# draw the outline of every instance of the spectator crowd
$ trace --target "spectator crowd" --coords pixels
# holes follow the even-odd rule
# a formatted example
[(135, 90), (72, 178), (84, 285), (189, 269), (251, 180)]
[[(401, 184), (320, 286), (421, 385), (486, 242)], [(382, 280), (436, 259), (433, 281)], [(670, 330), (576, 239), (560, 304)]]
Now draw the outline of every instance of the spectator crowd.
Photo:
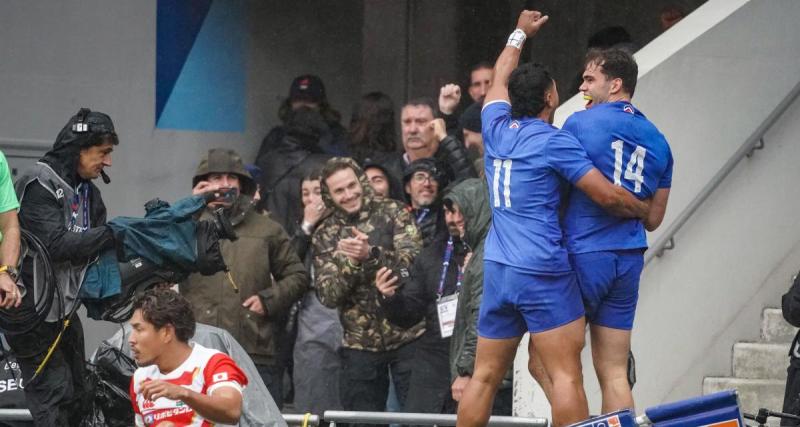
[[(480, 109), (491, 80), (493, 64), (479, 63), (469, 71), (469, 106), (464, 109), (460, 85), (443, 85), (437, 99), (421, 97), (404, 102), (397, 117), (393, 100), (383, 92), (369, 92), (355, 104), (348, 128), (342, 127), (340, 114), (329, 104), (323, 80), (313, 74), (295, 77), (279, 110), (280, 124), (268, 132), (252, 164), (246, 164), (238, 154), (228, 149), (212, 149), (200, 164), (193, 181), (195, 194), (236, 187), (239, 196), (228, 206), (238, 241), (220, 243), (236, 287), (223, 272), (211, 277), (193, 275), (179, 286), (194, 308), (198, 321), (227, 329), (249, 352), (278, 407), (291, 403), (293, 411), (317, 413), (335, 409), (366, 411), (398, 410), (408, 412), (453, 413), (473, 370), (477, 337), (476, 327), (483, 279), (482, 261), (483, 243), (491, 223), (488, 193), (483, 177)], [(497, 414), (511, 415), (510, 372), (494, 406)], [(205, 216), (220, 206), (212, 203)], [(395, 136), (399, 118), (400, 142)]]

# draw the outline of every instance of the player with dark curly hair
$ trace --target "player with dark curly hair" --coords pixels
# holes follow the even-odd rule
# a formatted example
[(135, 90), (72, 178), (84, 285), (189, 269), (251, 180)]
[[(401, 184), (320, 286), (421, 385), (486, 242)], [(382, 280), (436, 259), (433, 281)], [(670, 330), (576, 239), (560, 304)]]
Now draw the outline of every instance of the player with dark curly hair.
[(134, 312), (130, 322), (132, 330), (129, 340), (132, 353), (139, 367), (134, 373), (130, 387), (131, 400), (134, 407), (136, 426), (155, 425), (166, 422), (182, 426), (200, 426), (208, 423), (235, 424), (240, 420), (242, 408), (242, 390), (248, 383), (246, 376), (230, 357), (221, 352), (189, 342), (195, 331), (195, 321), (191, 307), (187, 300), (179, 294), (169, 289), (151, 289), (136, 299), (133, 306)]

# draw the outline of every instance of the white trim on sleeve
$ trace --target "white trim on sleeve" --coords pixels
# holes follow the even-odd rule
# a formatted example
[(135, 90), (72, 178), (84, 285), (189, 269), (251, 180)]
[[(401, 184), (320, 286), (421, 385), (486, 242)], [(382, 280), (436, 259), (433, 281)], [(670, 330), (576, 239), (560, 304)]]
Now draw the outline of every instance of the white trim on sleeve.
[(511, 105), (509, 101), (501, 99), (497, 99), (484, 104), (481, 111), (485, 110), (488, 106), (497, 103), (505, 103), (509, 105)]
[(239, 383), (235, 381), (223, 381), (225, 382), (220, 382), (212, 385), (207, 389), (206, 394), (210, 396), (216, 390), (222, 387), (230, 387), (236, 389), (241, 395), (243, 388)]

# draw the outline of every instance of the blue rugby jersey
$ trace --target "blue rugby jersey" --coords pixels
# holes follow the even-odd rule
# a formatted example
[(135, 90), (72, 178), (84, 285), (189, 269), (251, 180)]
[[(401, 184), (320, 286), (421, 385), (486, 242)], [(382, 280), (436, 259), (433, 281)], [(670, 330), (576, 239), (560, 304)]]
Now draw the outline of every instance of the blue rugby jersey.
[(563, 183), (562, 177), (573, 184), (594, 167), (581, 145), (572, 135), (536, 118), (511, 119), (511, 105), (505, 101), (496, 101), (485, 104), (482, 111), (482, 124), (485, 154), (485, 172), (489, 187), (493, 221), (486, 242), (484, 259), (538, 273), (554, 273), (571, 271), (559, 221), (559, 208), (561, 200), (560, 188)]
[[(669, 188), (671, 184), (673, 160), (669, 145), (664, 137), (645, 116), (628, 102), (619, 102), (599, 104), (585, 111), (574, 113), (564, 124), (563, 129), (573, 134), (584, 148), (592, 162), (610, 181), (622, 186), (640, 199), (652, 197), (658, 188)], [(645, 228), (639, 219), (626, 219), (613, 216), (592, 201), (580, 190), (572, 189), (563, 225), (570, 254), (609, 250), (639, 249), (647, 247)]]

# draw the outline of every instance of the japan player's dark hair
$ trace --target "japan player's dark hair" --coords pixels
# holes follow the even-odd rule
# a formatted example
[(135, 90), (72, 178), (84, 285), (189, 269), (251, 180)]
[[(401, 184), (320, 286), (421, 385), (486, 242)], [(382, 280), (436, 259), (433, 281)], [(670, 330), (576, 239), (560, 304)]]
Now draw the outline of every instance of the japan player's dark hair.
[(527, 63), (516, 68), (511, 74), (509, 78), (508, 89), (511, 106), (511, 114), (513, 118), (517, 118), (528, 117), (532, 118), (538, 116), (546, 106), (545, 95), (547, 91), (554, 88), (554, 81), (549, 71), (545, 66), (537, 63)]
[(194, 336), (196, 325), (195, 318), (190, 303), (181, 295), (170, 289), (164, 289), (154, 288), (147, 291), (136, 299), (133, 304), (133, 310), (140, 310), (144, 320), (154, 325), (155, 329), (159, 330), (168, 325), (172, 325), (175, 331), (176, 338), (182, 342), (186, 342)]
[(636, 86), (638, 75), (638, 66), (632, 54), (620, 48), (611, 48), (607, 49), (590, 49), (586, 56), (584, 65), (596, 64), (601, 67), (600, 71), (610, 80), (618, 78), (622, 80), (622, 88), (629, 96), (633, 97)]

